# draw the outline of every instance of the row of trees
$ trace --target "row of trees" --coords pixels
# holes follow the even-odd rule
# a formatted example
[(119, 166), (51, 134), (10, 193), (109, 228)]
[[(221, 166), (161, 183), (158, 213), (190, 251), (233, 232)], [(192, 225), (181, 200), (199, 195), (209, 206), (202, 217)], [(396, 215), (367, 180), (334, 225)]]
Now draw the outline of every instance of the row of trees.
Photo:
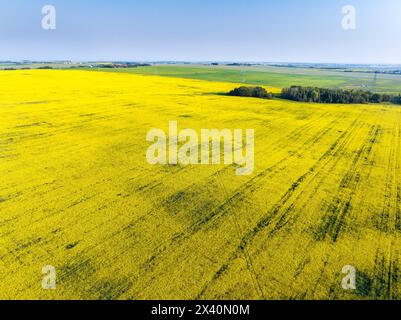
[(388, 102), (397, 104), (401, 104), (401, 95), (395, 96), (396, 95), (372, 93), (368, 91), (360, 90), (325, 89), (323, 88), (311, 87), (291, 86), (293, 87), (283, 89), (281, 95), (282, 98), (296, 101), (305, 102), (328, 103), (351, 104), (378, 103)]
[(391, 102), (397, 104), (401, 104), (401, 94), (400, 94), (396, 96), (393, 96)]
[(231, 96), (249, 97), (271, 99), (273, 98), (273, 94), (267, 91), (265, 88), (261, 87), (251, 87), (243, 86), (234, 89), (227, 94)]
[[(401, 104), (401, 94), (396, 95), (373, 93), (368, 91), (360, 90), (355, 90), (331, 89), (312, 87), (292, 86), (289, 88), (284, 88), (281, 93), (280, 98), (303, 102), (326, 103), (351, 104), (382, 103), (388, 103)], [(250, 97), (267, 99), (271, 99), (275, 96), (262, 87), (255, 87), (241, 86), (231, 91), (227, 94), (231, 96)]]

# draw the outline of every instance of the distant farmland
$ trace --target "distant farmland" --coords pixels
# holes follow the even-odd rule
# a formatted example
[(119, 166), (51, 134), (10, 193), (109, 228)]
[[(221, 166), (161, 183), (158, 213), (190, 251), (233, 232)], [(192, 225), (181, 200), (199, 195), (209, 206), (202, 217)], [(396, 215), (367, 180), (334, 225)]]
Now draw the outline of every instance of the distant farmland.
[[(152, 75), (79, 71), (40, 70), (0, 71), (0, 256), (0, 298), (82, 299), (401, 299), (401, 108), (390, 105), (326, 105), (223, 96), (219, 93), (234, 89), (240, 82), (237, 71), (196, 77), (219, 81), (224, 76), (226, 83), (178, 78), (180, 69), (146, 67), (131, 70)], [(153, 127), (166, 129), (171, 119), (177, 120), (180, 128), (255, 128), (255, 170), (252, 176), (235, 176), (233, 166), (151, 166), (146, 161), (146, 132)], [(342, 267), (353, 264), (358, 270), (357, 291), (346, 291), (341, 288)], [(41, 269), (45, 264), (57, 267), (57, 290), (41, 290)], [(279, 92), (283, 83), (296, 84), (293, 79), (264, 78), (262, 82), (273, 92)], [(160, 74), (176, 77), (154, 77), (155, 70)]]
[(244, 67), (218, 66), (188, 65), (155, 65), (157, 66), (122, 69), (101, 69), (101, 71), (154, 75), (183, 78), (225, 82), (244, 83), (252, 85), (266, 85), (278, 87), (288, 87), (293, 85), (306, 86), (312, 86), (330, 88), (355, 89), (363, 89), (381, 93), (385, 92), (392, 93), (401, 93), (401, 75), (378, 74), (362, 72), (345, 72), (341, 70), (314, 69), (302, 68), (293, 68), (266, 66), (242, 66)]

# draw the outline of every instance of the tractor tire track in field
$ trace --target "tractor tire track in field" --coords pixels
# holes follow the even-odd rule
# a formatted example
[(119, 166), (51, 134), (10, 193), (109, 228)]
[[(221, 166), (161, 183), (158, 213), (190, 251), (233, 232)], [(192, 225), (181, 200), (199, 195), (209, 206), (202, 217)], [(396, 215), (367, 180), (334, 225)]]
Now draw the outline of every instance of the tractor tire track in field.
[[(305, 207), (307, 203), (313, 196), (319, 186), (324, 180), (326, 176), (322, 176), (312, 192), (310, 197), (306, 200), (301, 198), (301, 194), (294, 200), (297, 204), (303, 200), (304, 205), (300, 208), (298, 208), (298, 211), (303, 212)], [(358, 295), (365, 295), (359, 293), (359, 289), (366, 292), (366, 289), (362, 289), (366, 286), (366, 283), (370, 283), (370, 279), (366, 275), (361, 273), (358, 271), (359, 275), (358, 276), (359, 282), (357, 287), (358, 291)], [(309, 257), (305, 256), (299, 264), (294, 275), (294, 279), (300, 276), (303, 270), (307, 264), (311, 262)], [(328, 171), (332, 171), (341, 159), (337, 154), (334, 158), (335, 160)], [(291, 297), (291, 299), (304, 299), (308, 292), (302, 292), (301, 296), (297, 295)], [(316, 244), (315, 240), (311, 240), (308, 245), (309, 249), (306, 249), (305, 252), (310, 251)], [(368, 166), (368, 171), (366, 175), (368, 178), (370, 175), (372, 170), (372, 166)], [(365, 162), (368, 162), (369, 159), (367, 155), (364, 159)], [(327, 260), (331, 255), (331, 253), (328, 253)], [(294, 224), (293, 218), (292, 216), (291, 221)], [(316, 232), (314, 232), (315, 238), (316, 236)], [(355, 189), (354, 190), (358, 187), (354, 185)], [(370, 146), (369, 149), (374, 146)], [(370, 155), (371, 155), (370, 149), (369, 151)], [(370, 130), (370, 135), (372, 132)], [(333, 292), (334, 290), (330, 291)]]
[[(363, 127), (363, 123), (359, 123), (358, 127), (355, 126), (350, 132), (346, 139), (342, 142), (340, 147), (333, 153), (331, 160), (324, 165), (318, 170), (315, 171), (313, 177), (311, 177), (308, 187), (311, 188), (314, 183), (313, 190), (308, 192), (309, 194), (307, 197), (304, 192), (299, 192), (297, 196), (289, 203), (288, 207), (272, 229), (269, 233), (268, 238), (270, 238), (284, 227), (295, 224), (298, 216), (290, 215), (288, 214), (293, 211), (296, 204), (298, 212), (305, 212), (304, 210), (310, 201), (315, 197), (316, 193), (326, 179), (328, 174), (332, 172), (341, 160), (340, 154), (345, 147), (350, 143), (351, 134), (356, 135), (357, 131)], [(320, 173), (325, 170), (324, 174)], [(318, 180), (313, 183), (314, 179)], [(325, 168), (329, 165), (330, 164), (329, 168)], [(316, 178), (320, 176), (319, 180)]]
[(398, 258), (395, 258), (396, 254), (394, 252), (393, 243), (390, 243), (389, 248), (389, 252), (387, 256), (383, 251), (383, 248), (379, 248), (376, 253), (373, 273), (370, 277), (367, 273), (359, 272), (357, 284), (357, 293), (360, 297), (373, 299), (376, 300), (393, 300), (391, 299), (400, 300), (400, 295), (396, 284), (399, 283), (400, 277), (400, 267), (399, 269), (400, 262)]
[[(207, 216), (203, 216), (199, 221), (190, 226), (188, 230), (175, 235), (171, 240), (171, 243), (162, 245), (159, 251), (151, 257), (152, 263), (154, 263), (155, 257), (159, 255), (170, 247), (174, 246), (186, 239), (189, 238), (204, 227), (208, 225), (214, 219), (226, 214), (229, 208), (240, 202), (253, 192), (258, 189), (258, 185), (262, 184), (266, 178), (272, 178), (277, 172), (274, 171), (287, 162), (294, 158), (290, 155), (281, 159), (277, 163), (261, 172), (244, 184), (232, 192), (231, 196), (227, 197), (226, 200), (211, 211)], [(304, 151), (315, 144), (332, 130), (334, 125), (342, 120), (341, 119), (336, 119), (329, 123), (328, 126), (319, 131), (316, 135), (308, 139), (303, 145), (299, 147), (297, 151)], [(214, 177), (219, 173), (217, 173), (212, 176)]]
[[(326, 112), (298, 128), (292, 131), (284, 138), (280, 138), (276, 141), (266, 147), (265, 148), (266, 152), (268, 150), (272, 152), (279, 150), (286, 147), (286, 144), (282, 140), (290, 140), (293, 142), (297, 142), (302, 139), (302, 138), (309, 129), (313, 128), (313, 124), (325, 118), (330, 112)], [(162, 182), (166, 177), (164, 176), (160, 178), (151, 182), (147, 185), (139, 188), (137, 191), (146, 191), (147, 187), (150, 186), (153, 188), (162, 186)], [(234, 166), (226, 166), (215, 173), (211, 176), (212, 178), (234, 168)], [(342, 114), (342, 118), (333, 120), (330, 124), (328, 128), (322, 130), (323, 134), (326, 134), (331, 128), (334, 123), (338, 123), (341, 119), (345, 118), (345, 114)], [(179, 171), (180, 173), (186, 171), (184, 170), (189, 170), (190, 166), (180, 167)], [(168, 175), (175, 176), (178, 172), (170, 172)], [(224, 157), (224, 154), (221, 154), (221, 161)], [(321, 137), (320, 134), (314, 137), (316, 138)], [(276, 146), (270, 149), (271, 145)], [(298, 150), (302, 150), (302, 145)], [(175, 198), (175, 195), (171, 196)], [(168, 198), (166, 201), (169, 202)], [(261, 175), (262, 177), (263, 171)]]
[[(385, 190), (382, 213), (378, 218), (374, 217), (374, 225), (381, 233), (379, 239), (379, 243), (388, 243), (387, 251), (385, 247), (377, 247), (373, 273), (370, 275), (363, 272), (363, 280), (358, 285), (358, 294), (363, 297), (368, 297), (376, 300), (380, 299), (389, 300), (399, 300), (401, 296), (397, 285), (400, 281), (401, 275), (399, 255), (399, 250), (395, 245), (394, 241), (397, 237), (399, 233), (400, 209), (400, 185), (399, 181), (400, 161), (398, 156), (400, 153), (400, 141), (401, 135), (400, 124), (398, 123), (392, 133), (391, 145), (387, 167), (387, 178), (385, 184)], [(388, 234), (390, 234), (390, 239), (388, 239)]]
[[(330, 113), (326, 112), (298, 128), (292, 131), (284, 138), (280, 138), (276, 141), (266, 147), (263, 151), (268, 150), (272, 152), (285, 148), (286, 144), (281, 141), (289, 140), (295, 143), (302, 139), (303, 136), (312, 128), (314, 123), (318, 122), (326, 117)], [(162, 187), (162, 182), (167, 178), (164, 176), (151, 182), (144, 186), (140, 186), (137, 190), (138, 192), (147, 191), (149, 186), (152, 190), (157, 187)], [(332, 121), (326, 129), (322, 129), (322, 134), (326, 134), (331, 128), (334, 123), (337, 123), (346, 116), (343, 113), (341, 119), (336, 119)], [(212, 178), (234, 168), (234, 166), (226, 166), (219, 170), (211, 176)], [(167, 174), (176, 177), (177, 173), (181, 173), (190, 169), (190, 165), (185, 167), (179, 167), (179, 170), (176, 172), (170, 172)], [(313, 138), (318, 138), (322, 136), (319, 134)], [(224, 157), (224, 154), (221, 154), (221, 161)], [(302, 149), (305, 144), (300, 147), (298, 151)], [(263, 177), (261, 176), (265, 173), (263, 171), (259, 177)], [(271, 150), (270, 148), (272, 144), (274, 146)], [(169, 202), (169, 198), (164, 201)], [(176, 195), (172, 195), (173, 199)], [(192, 185), (195, 187), (198, 185)]]
[(374, 220), (375, 227), (385, 233), (386, 233), (391, 229), (395, 229), (395, 224), (391, 223), (392, 199), (394, 195), (393, 188), (394, 184), (394, 180), (396, 179), (395, 173), (396, 167), (396, 151), (395, 149), (397, 145), (395, 139), (396, 139), (394, 132), (392, 135), (391, 145), (389, 153), (387, 166), (386, 171), (385, 191), (382, 211), (377, 220), (375, 215)]
[[(234, 200), (241, 201), (244, 196), (244, 192), (249, 191), (251, 186), (256, 184), (256, 182), (264, 178), (268, 172), (272, 171), (285, 160), (289, 160), (291, 156), (281, 159), (275, 166), (270, 167), (251, 179), (239, 188), (235, 190), (232, 196), (221, 204), (214, 208), (211, 212), (219, 211), (223, 211), (227, 204)], [(163, 201), (167, 205), (171, 203), (172, 199), (176, 199), (188, 200), (186, 195), (191, 194), (196, 194), (196, 191), (199, 186), (197, 184), (193, 184), (192, 186), (183, 191), (174, 194), (169, 198)], [(312, 142), (316, 142), (317, 137), (321, 137), (328, 132), (331, 127), (342, 119), (337, 119), (330, 123), (328, 127), (323, 129), (319, 134), (306, 142), (298, 149), (300, 150), (304, 149), (304, 147)], [(140, 187), (135, 191), (143, 193), (149, 188), (153, 189), (157, 187), (162, 187), (161, 181), (166, 179), (163, 177), (149, 183), (145, 186)], [(153, 209), (130, 223), (124, 230), (132, 227), (146, 217), (152, 214), (152, 211), (157, 211), (159, 206), (155, 203), (154, 209)], [(299, 136), (300, 132), (311, 125), (308, 123), (290, 133), (289, 138), (294, 135)], [(213, 179), (224, 172), (232, 169), (232, 166), (226, 166), (212, 175)], [(198, 224), (203, 225), (204, 219), (191, 226), (191, 230), (196, 231)], [(181, 167), (179, 171), (183, 172), (191, 167)], [(176, 172), (167, 174), (172, 176), (178, 172)], [(195, 191), (191, 193), (191, 188)], [(177, 235), (173, 238), (177, 240)], [(283, 148), (286, 145), (282, 145)], [(320, 117), (315, 120), (317, 121)], [(187, 232), (182, 233), (186, 234)]]
[[(276, 232), (280, 230), (284, 227), (287, 227), (288, 234), (289, 232), (288, 227), (295, 224), (299, 215), (296, 216), (292, 215), (287, 215), (288, 212), (293, 209), (295, 203), (297, 206), (297, 212), (305, 212), (305, 209), (308, 204), (313, 198), (318, 190), (324, 182), (327, 177), (328, 173), (332, 172), (341, 160), (341, 151), (350, 143), (350, 139), (346, 139), (342, 145), (342, 148), (338, 148), (333, 155), (333, 159), (330, 164), (330, 167), (325, 170), (326, 174), (319, 174), (320, 178), (314, 184), (313, 190), (309, 191), (309, 195), (307, 198), (304, 193), (300, 192), (297, 196), (292, 202), (288, 209), (275, 226), (269, 233), (268, 238), (272, 238)], [(294, 279), (298, 278), (302, 273), (304, 269), (311, 261), (309, 256), (305, 254), (305, 256), (299, 264), (295, 271), (294, 275)], [(317, 244), (313, 238), (308, 244), (308, 248), (304, 249), (304, 252), (309, 252)], [(300, 297), (299, 294), (290, 298), (292, 299), (302, 299), (306, 296), (307, 292), (303, 292)], [(363, 128), (363, 124), (360, 124), (359, 127), (354, 129), (354, 135), (358, 136), (357, 130), (361, 130)], [(256, 257), (263, 249), (260, 249), (253, 252)], [(310, 183), (308, 188), (312, 188), (313, 183)], [(331, 254), (329, 252), (326, 262), (327, 262)], [(317, 172), (314, 179), (317, 177), (319, 172)]]
[[(231, 196), (218, 206), (213, 209), (208, 216), (202, 218), (196, 223), (192, 225), (188, 229), (183, 232), (177, 233), (168, 241), (159, 245), (154, 252), (142, 266), (143, 273), (149, 272), (157, 262), (157, 260), (169, 248), (173, 247), (173, 248), (186, 239), (191, 237), (205, 226), (210, 225), (210, 221), (214, 218), (221, 217), (228, 212), (228, 208), (241, 201), (249, 194), (258, 189), (257, 184), (263, 183), (264, 179), (271, 177), (280, 172), (273, 172), (278, 167), (291, 160), (295, 161), (293, 155), (285, 157), (276, 163), (274, 166), (270, 167), (249, 180), (249, 181), (234, 191)], [(325, 127), (316, 134), (303, 143), (297, 150), (298, 152), (307, 150), (315, 144), (332, 130), (334, 129), (335, 125), (344, 119), (346, 115), (342, 114), (332, 121)], [(140, 222), (144, 218), (138, 218), (121, 230), (121, 232), (117, 232), (114, 236), (128, 229), (134, 227), (134, 225)], [(211, 176), (211, 177), (215, 177), (219, 174), (227, 170), (227, 166), (221, 170)], [(296, 129), (294, 133), (298, 136), (297, 131), (300, 133), (300, 129)], [(177, 199), (184, 199), (181, 194)], [(152, 213), (147, 213), (145, 217)], [(310, 126), (309, 123), (304, 126)]]
[(395, 154), (396, 154), (396, 158), (395, 177), (397, 178), (396, 185), (395, 210), (396, 212), (395, 223), (395, 230), (399, 232), (401, 232), (401, 180), (399, 175), (401, 174), (401, 163), (399, 155), (401, 152), (401, 124), (399, 123), (397, 127), (398, 132), (396, 136), (397, 146)]
[[(232, 193), (232, 196), (226, 200), (214, 210), (210, 213), (206, 220), (202, 221), (192, 226), (192, 230), (195, 232), (199, 231), (203, 226), (209, 222), (214, 218), (218, 216), (225, 211), (227, 206), (232, 206), (246, 198), (250, 194), (257, 190), (258, 190), (260, 184), (262, 184), (265, 179), (269, 179), (281, 172), (277, 171), (280, 167), (284, 167), (284, 164), (293, 160), (294, 162), (295, 155), (288, 155), (275, 163), (275, 164), (264, 170), (251, 179)], [(324, 128), (320, 131), (314, 136), (308, 139), (303, 145), (298, 148), (296, 152), (308, 150), (309, 148), (313, 146), (332, 130), (334, 125), (340, 120), (336, 119), (331, 122), (328, 126)]]
[[(313, 145), (313, 144), (318, 142), (322, 137), (332, 130), (332, 126), (337, 122), (341, 120), (337, 119), (332, 122), (328, 127), (323, 130), (317, 135), (309, 139), (304, 144), (304, 146), (300, 147), (299, 150), (301, 151), (303, 150), (305, 145)], [(262, 182), (262, 180), (270, 170), (274, 170), (275, 168), (274, 166), (267, 171), (263, 174), (258, 177), (260, 181), (258, 182)], [(301, 134), (300, 136), (301, 131), (302, 130), (298, 129), (298, 133), (295, 132), (293, 137), (297, 140), (302, 138)], [(243, 188), (240, 193), (249, 189), (249, 187), (253, 185), (251, 182), (250, 184), (246, 184)], [(224, 203), (227, 205), (231, 205), (231, 201), (236, 199), (238, 195), (237, 193), (232, 199)], [(291, 157), (287, 158), (286, 158), (279, 162), (279, 164), (283, 164), (286, 160), (287, 161), (291, 159)], [(145, 189), (141, 190), (136, 190), (141, 192), (145, 191)], [(178, 172), (174, 171), (174, 172), (170, 174), (175, 174)], [(239, 198), (238, 199), (239, 202), (243, 197)], [(221, 209), (225, 210), (224, 208), (219, 206)], [(258, 189), (254, 185), (255, 190)], [(306, 124), (310, 126), (310, 123)], [(286, 145), (282, 145), (283, 148)], [(157, 187), (157, 185), (153, 185), (153, 186)]]
[(387, 172), (387, 176), (385, 184), (385, 189), (383, 207), (380, 217), (373, 217), (374, 224), (377, 229), (384, 233), (396, 231), (401, 231), (401, 214), (400, 210), (401, 200), (400, 171), (400, 161), (399, 157), (401, 150), (400, 145), (401, 133), (399, 125), (395, 123), (394, 129), (392, 132), (391, 146), (389, 150), (388, 162), (386, 170)]
[[(268, 238), (272, 237), (276, 233), (281, 230), (284, 226), (288, 226), (288, 223), (295, 224), (296, 220), (294, 216), (288, 214), (293, 211), (296, 204), (298, 207), (298, 212), (303, 212), (303, 210), (307, 205), (310, 200), (315, 196), (315, 192), (319, 189), (326, 178), (326, 175), (332, 171), (336, 166), (339, 162), (341, 158), (339, 154), (345, 147), (350, 141), (351, 133), (355, 135), (356, 130), (361, 128), (362, 124), (358, 127), (354, 127), (350, 133), (347, 137), (336, 150), (332, 155), (331, 159), (320, 167), (318, 170), (315, 170), (309, 181), (308, 187), (310, 188), (314, 181), (318, 176), (322, 176), (316, 182), (312, 192), (309, 192), (308, 198), (304, 193), (300, 192), (298, 194), (292, 201), (288, 203), (287, 208), (281, 216), (275, 225), (269, 233)], [(325, 175), (320, 173), (325, 170)], [(325, 168), (330, 165), (329, 169)], [(300, 206), (298, 205), (303, 204)]]
[[(328, 127), (320, 132), (319, 134), (306, 141), (303, 146), (299, 148), (299, 152), (303, 150), (305, 145), (312, 145), (317, 142), (325, 135), (332, 130), (332, 125), (341, 120), (337, 119), (337, 120), (332, 121)], [(304, 126), (295, 130), (291, 136), (295, 142), (303, 138), (301, 134), (302, 132), (308, 128), (312, 128), (310, 121)], [(246, 184), (241, 191), (241, 193), (249, 188), (253, 184)], [(278, 163), (281, 164), (292, 158), (290, 156), (287, 160), (287, 157)], [(264, 178), (267, 172), (270, 172), (270, 170), (259, 176), (260, 179)], [(286, 146), (283, 144), (281, 144), (274, 149), (278, 149)], [(235, 197), (230, 200), (230, 201), (226, 202), (227, 205), (231, 205), (231, 200), (235, 200)], [(146, 190), (147, 186), (146, 185), (145, 189), (140, 189), (136, 191), (142, 192)], [(152, 184), (151, 188), (160, 186), (156, 184)], [(169, 174), (177, 174), (177, 171), (173, 170), (175, 171)], [(274, 170), (275, 166), (269, 169)], [(243, 197), (237, 199), (240, 201)], [(255, 189), (256, 191), (256, 187), (254, 185)]]
[(361, 161), (368, 160), (372, 151), (373, 147), (378, 141), (381, 131), (380, 126), (372, 126), (367, 137), (360, 148), (357, 152), (348, 171), (346, 172), (341, 181), (337, 193), (332, 202), (327, 209), (323, 208), (322, 212), (328, 211), (328, 214), (324, 216), (316, 232), (316, 240), (325, 240), (328, 235), (334, 243), (336, 242), (345, 223), (345, 219), (352, 209), (351, 204), (353, 198), (356, 193), (358, 185), (360, 181), (360, 173), (358, 170)]
[[(257, 274), (255, 270), (253, 262), (248, 250), (244, 250), (244, 255), (246, 260), (247, 266), (249, 272), (255, 288), (258, 293), (259, 291), (259, 295), (265, 300), (266, 298), (263, 291), (262, 287), (258, 280)], [(231, 209), (233, 216), (233, 223), (235, 227), (237, 234), (238, 237), (241, 237), (242, 233), (242, 231), (240, 227), (238, 222), (235, 208), (231, 208)], [(229, 195), (228, 194), (221, 179), (219, 182), (220, 182), (221, 188), (224, 193), (224, 194)]]
[[(286, 138), (292, 139), (296, 142), (302, 138), (302, 134), (301, 133), (305, 134), (305, 130), (312, 128), (312, 124), (321, 120), (328, 113), (325, 113), (320, 116), (316, 118), (302, 126), (292, 131)], [(164, 175), (163, 177), (150, 182), (145, 185), (138, 186), (136, 192), (142, 193), (158, 187), (163, 187), (162, 182), (166, 177)], [(173, 167), (173, 170), (167, 173), (169, 175), (174, 176), (178, 174), (178, 172), (182, 172), (186, 171), (190, 169), (190, 167)], [(78, 199), (80, 200), (75, 201), (69, 206), (65, 209), (59, 212), (55, 212), (52, 214), (60, 214), (72, 206), (81, 203), (83, 199)], [(224, 168), (217, 172), (217, 174), (232, 168), (233, 167), (229, 166)], [(90, 189), (95, 189), (94, 187), (98, 184), (96, 183), (92, 185), (85, 188)], [(121, 176), (125, 176), (129, 173), (129, 169), (127, 171), (121, 174)], [(284, 144), (280, 145), (275, 149), (279, 149), (286, 146)], [(322, 133), (326, 134), (330, 127)], [(93, 198), (97, 195), (92, 195), (88, 198)], [(340, 120), (334, 120), (332, 124), (339, 121)], [(245, 189), (249, 187), (249, 185), (244, 186)], [(319, 138), (319, 134), (315, 139)], [(31, 210), (38, 209), (39, 208), (34, 208)], [(147, 215), (152, 213), (147, 212)], [(262, 175), (258, 177), (262, 178)], [(48, 189), (46, 192), (50, 192)]]
[[(260, 219), (256, 226), (249, 230), (242, 238), (239, 245), (237, 247), (231, 254), (229, 258), (225, 261), (214, 275), (210, 281), (206, 284), (197, 297), (199, 300), (204, 294), (210, 285), (217, 281), (228, 268), (231, 262), (238, 258), (257, 236), (264, 229), (272, 224), (274, 218), (277, 218), (283, 207), (288, 204), (290, 199), (300, 186), (307, 179), (312, 175), (316, 176), (316, 171), (319, 171), (329, 164), (332, 156), (340, 151), (351, 137), (354, 132), (353, 131), (358, 121), (356, 119), (350, 126), (347, 131), (342, 133), (330, 147), (326, 151), (313, 166), (295, 181), (292, 185), (276, 204)], [(273, 232), (277, 232), (277, 227), (280, 227), (280, 223), (292, 208), (292, 204), (290, 204), (284, 212), (278, 219), (278, 224)]]

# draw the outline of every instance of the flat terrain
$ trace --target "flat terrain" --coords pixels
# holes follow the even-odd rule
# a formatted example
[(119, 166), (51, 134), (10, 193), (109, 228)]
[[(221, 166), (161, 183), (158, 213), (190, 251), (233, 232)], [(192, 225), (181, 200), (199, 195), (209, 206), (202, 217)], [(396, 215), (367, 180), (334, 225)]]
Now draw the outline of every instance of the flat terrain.
[[(234, 88), (237, 84), (132, 74), (76, 71), (33, 70), (31, 71), (0, 71), (0, 298), (83, 299), (279, 299), (401, 299), (401, 108), (394, 106), (366, 105), (322, 105), (221, 96), (216, 94)], [(254, 128), (256, 137), (254, 175), (236, 176), (234, 166), (151, 166), (146, 161), (146, 134), (150, 128), (167, 129), (169, 120), (177, 120), (179, 128)], [(342, 267), (353, 264), (358, 270), (357, 291), (344, 291), (341, 286)], [(41, 287), (43, 265), (54, 265), (57, 270), (57, 289), (45, 291)]]
[(183, 78), (227, 82), (241, 83), (259, 85), (268, 85), (278, 87), (288, 87), (292, 85), (311, 86), (330, 88), (357, 89), (369, 90), (373, 92), (380, 92), (397, 93), (401, 92), (401, 75), (378, 74), (361, 72), (356, 71), (350, 72), (345, 72), (341, 70), (316, 69), (306, 68), (296, 68), (265, 66), (243, 66), (239, 67), (227, 66), (182, 65), (156, 65), (149, 67), (143, 67), (123, 69), (99, 69), (102, 71), (154, 75)]

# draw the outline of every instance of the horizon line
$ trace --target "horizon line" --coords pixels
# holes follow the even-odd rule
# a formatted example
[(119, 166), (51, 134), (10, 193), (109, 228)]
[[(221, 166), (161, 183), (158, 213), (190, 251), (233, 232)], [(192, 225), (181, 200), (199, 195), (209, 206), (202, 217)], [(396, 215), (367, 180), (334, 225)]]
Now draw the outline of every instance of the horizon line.
[(135, 60), (125, 59), (101, 59), (97, 60), (87, 59), (46, 59), (42, 60), (34, 59), (15, 59), (17, 60), (9, 59), (0, 59), (0, 63), (26, 63), (30, 62), (43, 63), (69, 62), (76, 63), (109, 63), (118, 62), (137, 63), (141, 62), (152, 63), (188, 63), (192, 64), (209, 63), (227, 63), (250, 64), (280, 64), (311, 65), (317, 64), (326, 65), (362, 65), (397, 66), (401, 66), (401, 63), (379, 62), (318, 62), (286, 61), (266, 61), (244, 60), (175, 60), (153, 59), (147, 60), (143, 60), (139, 59)]

